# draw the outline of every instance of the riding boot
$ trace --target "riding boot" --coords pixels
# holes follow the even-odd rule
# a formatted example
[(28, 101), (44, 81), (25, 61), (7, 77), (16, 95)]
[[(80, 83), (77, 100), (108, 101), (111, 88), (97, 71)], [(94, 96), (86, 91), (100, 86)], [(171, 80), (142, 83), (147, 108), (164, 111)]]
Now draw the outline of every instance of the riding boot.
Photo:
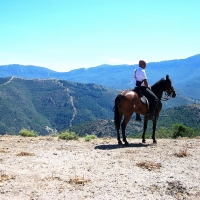
[(148, 117), (149, 120), (154, 120), (155, 114), (154, 112), (149, 112)]
[(137, 114), (136, 112), (136, 119), (135, 120), (139, 122), (141, 122), (142, 119), (141, 118), (140, 114)]
[(154, 120), (155, 116), (155, 112), (157, 105), (157, 103), (159, 102), (155, 101), (151, 103), (153, 104), (150, 106), (149, 114), (148, 115), (148, 119), (150, 120)]

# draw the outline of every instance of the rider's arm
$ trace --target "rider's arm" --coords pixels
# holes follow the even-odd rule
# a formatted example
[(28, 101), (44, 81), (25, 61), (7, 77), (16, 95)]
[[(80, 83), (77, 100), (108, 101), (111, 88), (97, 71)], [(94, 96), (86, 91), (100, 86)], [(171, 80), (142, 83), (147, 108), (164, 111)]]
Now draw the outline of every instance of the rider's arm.
[(145, 79), (143, 80), (145, 87), (150, 88), (150, 85), (149, 87), (147, 79)]

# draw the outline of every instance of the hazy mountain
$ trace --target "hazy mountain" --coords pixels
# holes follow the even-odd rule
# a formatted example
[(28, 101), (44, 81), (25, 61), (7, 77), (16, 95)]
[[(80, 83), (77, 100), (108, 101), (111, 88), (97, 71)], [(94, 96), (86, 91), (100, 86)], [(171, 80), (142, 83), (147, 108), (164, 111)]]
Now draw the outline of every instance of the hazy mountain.
[[(15, 76), (25, 78), (41, 78), (45, 79), (49, 78), (53, 78), (65, 80), (69, 80), (74, 82), (87, 83), (93, 83), (101, 85), (107, 87), (121, 90), (123, 89), (132, 88), (132, 77), (133, 71), (138, 65), (103, 65), (86, 69), (83, 68), (70, 71), (71, 72), (57, 72), (41, 67), (32, 66), (10, 65), (6, 66), (0, 66), (0, 77), (6, 77)], [(189, 98), (196, 99), (200, 100), (200, 54), (184, 59), (155, 62), (148, 63), (146, 69), (149, 81), (151, 85), (157, 81), (161, 78), (165, 78), (166, 74), (168, 74), (172, 80), (173, 84), (179, 95)]]
[[(98, 128), (100, 135), (104, 135), (106, 131), (110, 130), (115, 131), (110, 126), (112, 124), (113, 114), (112, 110), (115, 98), (119, 90), (132, 88), (132, 72), (138, 65), (121, 65), (115, 66), (107, 65), (103, 65), (87, 69), (79, 69), (68, 72), (56, 72), (43, 67), (15, 65), (8, 65), (6, 66), (0, 66), (0, 77), (5, 77), (0, 79), (0, 135), (7, 132), (13, 134), (17, 133), (21, 128), (25, 128), (33, 130), (41, 134), (47, 134), (49, 130), (56, 130), (61, 131), (75, 126), (81, 124), (85, 124), (89, 127), (89, 123), (96, 120), (94, 128), (99, 125), (98, 120), (102, 121), (100, 124), (108, 122), (103, 132)], [(163, 103), (163, 112), (168, 108), (172, 109), (170, 116), (172, 120), (170, 123), (174, 122), (178, 119), (182, 119), (182, 111), (178, 112), (181, 105), (198, 103), (200, 99), (200, 55), (196, 55), (185, 59), (148, 63), (147, 67), (148, 81), (152, 84), (161, 78), (169, 74), (177, 92), (177, 97)], [(160, 122), (164, 124), (169, 124), (162, 117), (162, 112)], [(173, 107), (179, 107), (174, 112)], [(179, 115), (174, 115), (173, 112), (181, 114)], [(192, 117), (186, 113), (191, 119)]]

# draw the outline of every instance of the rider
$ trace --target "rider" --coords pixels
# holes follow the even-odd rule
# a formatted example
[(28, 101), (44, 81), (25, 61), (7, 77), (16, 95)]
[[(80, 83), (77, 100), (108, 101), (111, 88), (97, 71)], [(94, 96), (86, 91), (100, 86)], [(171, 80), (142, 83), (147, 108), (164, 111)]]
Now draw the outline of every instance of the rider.
[[(142, 60), (140, 60), (139, 63), (139, 67), (136, 69), (135, 69), (133, 78), (135, 79), (136, 88), (140, 90), (143, 94), (143, 95), (147, 97), (147, 98), (150, 102), (149, 116), (149, 120), (153, 120), (154, 118), (155, 111), (157, 106), (157, 104), (159, 100), (155, 94), (153, 93), (148, 84), (148, 82), (145, 70), (146, 66), (146, 62)], [(136, 115), (136, 120), (140, 121), (141, 118), (140, 117), (137, 113)]]

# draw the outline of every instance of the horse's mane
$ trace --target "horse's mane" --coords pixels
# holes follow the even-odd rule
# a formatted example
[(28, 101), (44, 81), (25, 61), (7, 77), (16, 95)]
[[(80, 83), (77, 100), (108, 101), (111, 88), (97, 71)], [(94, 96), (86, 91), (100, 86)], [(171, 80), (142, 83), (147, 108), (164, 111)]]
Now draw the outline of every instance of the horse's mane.
[(157, 92), (160, 88), (164, 87), (166, 80), (171, 86), (172, 84), (172, 82), (170, 78), (169, 79), (169, 75), (166, 75), (166, 79), (162, 78), (154, 84), (151, 86), (152, 90), (152, 91)]
[(165, 80), (166, 79), (162, 78), (161, 79), (151, 86), (151, 87), (153, 91), (157, 91), (159, 89), (163, 86), (164, 87)]

